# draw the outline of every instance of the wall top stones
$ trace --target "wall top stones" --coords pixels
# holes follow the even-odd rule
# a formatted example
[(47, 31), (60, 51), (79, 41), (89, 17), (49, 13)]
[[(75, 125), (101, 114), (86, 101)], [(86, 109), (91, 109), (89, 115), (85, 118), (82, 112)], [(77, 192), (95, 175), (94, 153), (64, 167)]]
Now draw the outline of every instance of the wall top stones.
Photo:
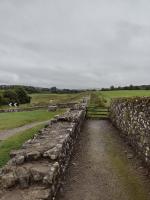
[(111, 106), (115, 104), (116, 103), (124, 104), (125, 102), (126, 105), (130, 104), (134, 105), (138, 105), (138, 106), (142, 103), (145, 105), (150, 104), (150, 97), (134, 97), (128, 98), (125, 97), (121, 98), (116, 98), (112, 99), (111, 104)]

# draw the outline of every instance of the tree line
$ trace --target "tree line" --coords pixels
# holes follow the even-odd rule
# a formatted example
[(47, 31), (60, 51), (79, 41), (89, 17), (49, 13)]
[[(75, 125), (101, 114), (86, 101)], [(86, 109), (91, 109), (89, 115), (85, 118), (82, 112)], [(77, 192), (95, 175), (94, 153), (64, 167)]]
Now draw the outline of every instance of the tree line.
[(28, 94), (37, 93), (59, 93), (57, 94), (62, 93), (78, 93), (84, 91), (86, 90), (72, 89), (60, 89), (54, 86), (54, 87), (47, 88), (37, 87), (32, 86), (28, 86), (20, 85), (22, 86), (14, 85), (0, 85), (0, 90), (15, 89), (16, 87), (20, 87), (24, 89)]
[(121, 90), (150, 90), (150, 85), (142, 85), (140, 86), (131, 85), (127, 86), (124, 86), (120, 87), (122, 86), (114, 87), (116, 86), (111, 86), (108, 88), (102, 88), (101, 91), (106, 91)]

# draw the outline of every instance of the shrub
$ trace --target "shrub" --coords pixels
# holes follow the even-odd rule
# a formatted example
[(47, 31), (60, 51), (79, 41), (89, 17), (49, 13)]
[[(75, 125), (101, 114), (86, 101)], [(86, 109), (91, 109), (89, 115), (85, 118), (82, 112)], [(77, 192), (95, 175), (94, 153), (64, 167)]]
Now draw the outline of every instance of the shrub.
[(15, 88), (15, 91), (17, 95), (17, 98), (20, 104), (29, 103), (30, 103), (31, 99), (31, 98), (27, 93), (22, 87), (19, 87)]
[(8, 103), (8, 101), (13, 103), (17, 102), (18, 104), (18, 96), (16, 92), (12, 90), (6, 90), (5, 92), (4, 90), (3, 96), (4, 100), (3, 98), (3, 102), (5, 102), (4, 98), (5, 100), (6, 98)]
[(16, 103), (21, 104), (30, 103), (31, 99), (31, 98), (27, 93), (22, 87), (15, 87), (17, 88), (5, 90), (3, 93), (3, 96), (0, 96), (0, 105), (5, 105), (11, 103), (9, 102), (13, 103)]

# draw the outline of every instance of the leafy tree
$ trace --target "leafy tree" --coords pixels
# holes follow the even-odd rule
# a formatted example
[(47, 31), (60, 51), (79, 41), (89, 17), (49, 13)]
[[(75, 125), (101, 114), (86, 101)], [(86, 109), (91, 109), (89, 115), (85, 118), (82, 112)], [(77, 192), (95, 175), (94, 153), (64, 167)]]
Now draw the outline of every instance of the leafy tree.
[(20, 104), (29, 103), (30, 103), (31, 99), (31, 98), (27, 93), (22, 87), (17, 87), (16, 86), (15, 91), (17, 95), (18, 100)]
[[(10, 89), (5, 91), (4, 90), (3, 97), (3, 98), (8, 100), (6, 101), (7, 103), (12, 102), (13, 103), (17, 102), (18, 104), (18, 96), (16, 92)], [(2, 101), (4, 101), (3, 99)]]
[(112, 85), (110, 88), (110, 90), (114, 90), (116, 88)]
[(51, 89), (50, 87), (50, 91), (53, 93), (57, 93), (57, 88), (56, 87), (52, 87)]

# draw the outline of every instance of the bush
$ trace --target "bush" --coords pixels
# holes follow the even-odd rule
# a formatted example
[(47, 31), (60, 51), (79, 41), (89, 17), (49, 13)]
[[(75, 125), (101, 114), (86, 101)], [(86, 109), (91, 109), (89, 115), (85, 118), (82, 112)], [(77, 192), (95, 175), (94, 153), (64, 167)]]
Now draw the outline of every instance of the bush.
[(17, 98), (20, 104), (29, 103), (30, 103), (31, 99), (31, 98), (27, 93), (22, 87), (19, 87), (15, 88), (15, 91), (17, 95)]
[(17, 87), (13, 89), (9, 89), (4, 91), (2, 96), (0, 96), (0, 105), (6, 105), (10, 103), (10, 102), (12, 103), (16, 103), (21, 104), (30, 103), (31, 99), (31, 98), (27, 93), (22, 87)]
[(3, 97), (4, 98), (3, 100), (5, 103), (4, 99), (8, 99), (7, 100), (8, 103), (8, 101), (13, 103), (17, 102), (18, 104), (18, 96), (16, 92), (12, 90), (6, 90), (5, 92), (4, 90)]

